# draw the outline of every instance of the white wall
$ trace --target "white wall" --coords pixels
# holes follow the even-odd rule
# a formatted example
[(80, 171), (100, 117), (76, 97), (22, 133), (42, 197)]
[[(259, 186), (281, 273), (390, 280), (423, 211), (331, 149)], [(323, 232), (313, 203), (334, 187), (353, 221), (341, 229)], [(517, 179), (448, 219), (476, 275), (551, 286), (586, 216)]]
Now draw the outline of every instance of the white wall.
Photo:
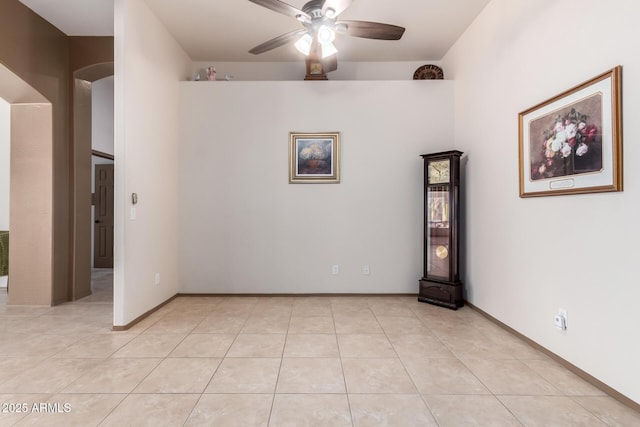
[[(224, 80), (226, 75), (232, 76), (233, 80), (270, 81), (303, 81), (306, 73), (304, 60), (302, 56), (298, 62), (277, 63), (273, 62), (194, 62), (192, 69), (192, 78), (198, 73), (202, 80), (206, 80), (206, 67), (213, 66), (217, 69), (216, 80)], [(417, 68), (426, 63), (438, 65), (440, 63), (432, 61), (410, 62), (353, 62), (339, 61), (337, 70), (327, 74), (329, 80), (413, 80), (413, 75)], [(449, 78), (445, 71), (445, 79)]]
[(9, 226), (9, 201), (10, 163), (10, 104), (0, 97), (0, 230), (8, 230)]
[[(633, 166), (640, 155), (640, 129), (632, 120), (640, 114), (640, 30), (636, 21), (640, 11), (640, 3), (635, 0), (595, 0), (533, 1), (493, 0), (445, 57), (443, 63), (455, 81), (455, 146), (469, 154), (466, 172), (466, 265), (464, 277), (469, 301), (640, 404), (640, 331), (638, 261), (640, 257), (640, 223), (637, 218), (640, 207), (640, 169)], [(624, 192), (520, 199), (518, 195), (518, 113), (617, 65), (623, 65), (624, 157)], [(561, 306), (568, 310), (569, 326), (565, 334), (553, 327), (553, 316)]]
[[(453, 148), (453, 83), (448, 81), (330, 82), (186, 82), (181, 84), (180, 213), (180, 279), (182, 292), (208, 293), (415, 293), (422, 273), (422, 153)], [(288, 136), (292, 132), (342, 132), (342, 178), (340, 184), (288, 184)], [(332, 264), (340, 264), (339, 276), (331, 275)], [(362, 275), (363, 264), (370, 264), (371, 275)]]
[[(178, 203), (179, 87), (178, 82), (187, 79), (191, 71), (191, 62), (184, 52), (142, 0), (115, 0), (115, 155), (116, 159), (114, 289), (114, 325), (124, 325), (176, 294), (178, 290), (178, 264), (177, 255), (178, 225)], [(133, 192), (138, 193), (137, 220), (130, 220), (131, 196)], [(155, 274), (160, 273), (160, 284), (155, 284)]]
[(110, 76), (95, 81), (91, 83), (92, 117), (92, 135), (91, 137), (92, 149), (109, 154), (114, 154), (114, 77)]

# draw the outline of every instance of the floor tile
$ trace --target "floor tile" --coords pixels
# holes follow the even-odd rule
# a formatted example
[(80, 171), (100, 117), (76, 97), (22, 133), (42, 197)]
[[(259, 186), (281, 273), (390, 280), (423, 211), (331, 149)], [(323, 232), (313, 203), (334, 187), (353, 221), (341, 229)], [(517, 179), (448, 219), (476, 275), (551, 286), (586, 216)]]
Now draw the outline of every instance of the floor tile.
[(86, 336), (86, 334), (30, 334), (16, 341), (6, 342), (0, 348), (0, 356), (5, 357), (49, 357), (76, 343)]
[(375, 303), (370, 303), (370, 307), (373, 313), (377, 316), (400, 316), (405, 317), (414, 318), (415, 316), (414, 312), (406, 305), (402, 303), (388, 302), (373, 302)]
[(494, 394), (517, 395), (558, 395), (562, 393), (547, 381), (519, 360), (496, 360), (466, 359), (462, 361), (481, 382)]
[(579, 396), (605, 396), (606, 394), (602, 391), (571, 372), (550, 359), (543, 360), (523, 360), (522, 362), (553, 385), (564, 394), (570, 396), (574, 395)]
[(348, 315), (338, 314), (334, 315), (334, 322), (337, 334), (365, 334), (376, 333), (380, 334), (384, 333), (378, 322), (373, 314), (349, 314)]
[(241, 333), (254, 334), (258, 333), (281, 334), (287, 333), (290, 317), (286, 316), (266, 317), (258, 316), (260, 317), (249, 317), (242, 328)]
[(54, 395), (45, 402), (50, 405), (53, 405), (55, 411), (43, 412), (33, 412), (22, 420), (16, 425), (21, 427), (32, 426), (63, 427), (70, 427), (75, 426), (79, 427), (96, 426), (127, 396), (124, 394), (64, 394), (62, 395)]
[(0, 384), (5, 381), (11, 378), (16, 376), (22, 372), (28, 369), (33, 368), (44, 360), (41, 358), (4, 358), (0, 357)]
[(108, 357), (125, 345), (137, 336), (137, 334), (121, 333), (115, 334), (93, 334), (85, 337), (52, 356), (58, 358), (104, 358)]
[(331, 317), (332, 313), (331, 304), (328, 302), (321, 302), (315, 303), (303, 302), (301, 303), (294, 303), (292, 311), (292, 317), (316, 317), (320, 316), (325, 317)]
[(31, 368), (24, 370), (23, 372), (0, 384), (0, 393), (58, 393), (69, 384), (98, 364), (100, 361), (93, 359), (48, 359)]
[(166, 358), (134, 389), (133, 393), (202, 393), (206, 387), (220, 363), (222, 359), (210, 358)]
[(398, 356), (385, 334), (342, 334), (337, 336), (340, 354), (344, 358), (349, 358), (353, 357), (360, 358), (393, 358)]
[(256, 303), (244, 299), (247, 297), (237, 297), (240, 298), (236, 301), (230, 300), (225, 300), (211, 309), (211, 316), (224, 316), (243, 317), (241, 316), (247, 317), (254, 309)]
[(338, 345), (336, 335), (332, 334), (289, 334), (287, 337), (283, 356), (289, 358), (294, 357), (339, 357)]
[(105, 427), (140, 426), (147, 426), (151, 427), (162, 426), (180, 426), (184, 424), (199, 398), (200, 394), (130, 394), (120, 404), (104, 421), (101, 426)]
[(283, 304), (258, 304), (253, 310), (251, 314), (252, 317), (258, 316), (265, 317), (291, 317), (292, 307), (290, 304), (281, 305)]
[(375, 317), (386, 334), (417, 334), (428, 333), (427, 327), (416, 317), (405, 317), (386, 315), (379, 315)]
[(522, 427), (522, 425), (500, 401), (493, 396), (479, 396), (475, 395), (455, 396), (426, 396), (425, 399), (440, 427), (482, 427), (486, 426), (499, 427)]
[(140, 334), (111, 356), (117, 358), (126, 358), (141, 357), (145, 358), (166, 357), (186, 336), (182, 334)]
[(163, 360), (158, 358), (119, 358), (117, 359), (107, 359), (101, 362), (76, 380), (64, 389), (62, 393), (129, 393)]
[(274, 393), (281, 363), (281, 359), (277, 358), (225, 358), (218, 368), (205, 392), (208, 393)]
[(347, 396), (344, 394), (334, 394), (330, 395), (322, 394), (277, 394), (274, 400), (269, 427), (298, 427), (302, 426), (351, 427), (352, 423)]
[(417, 357), (432, 358), (453, 358), (454, 354), (435, 336), (428, 334), (390, 334), (388, 337), (399, 357), (404, 358), (413, 358)]
[(348, 315), (361, 314), (374, 315), (368, 304), (359, 297), (343, 297), (337, 296), (331, 298), (331, 307), (334, 317), (340, 315)]
[(563, 396), (497, 396), (511, 412), (526, 426), (533, 425), (543, 426), (564, 427), (586, 426), (593, 427), (605, 427), (606, 424), (572, 400), (571, 398)]
[(345, 382), (340, 361), (338, 358), (284, 358), (282, 362), (276, 390), (277, 393), (346, 393)]
[(405, 394), (377, 394), (373, 395), (363, 394), (349, 394), (350, 405), (355, 427), (427, 427), (432, 426), (437, 427), (437, 424), (431, 413), (419, 395)]
[(461, 362), (457, 359), (453, 358), (448, 358), (436, 359), (419, 357), (410, 359), (402, 359), (403, 363), (421, 394), (426, 395), (440, 395), (451, 394), (455, 395), (472, 394), (490, 394), (490, 392), (470, 370)]
[(610, 426), (622, 427), (631, 426), (640, 426), (640, 412), (637, 412), (609, 396), (576, 396), (572, 399)]
[(29, 415), (31, 412), (34, 404), (38, 406), (41, 402), (45, 402), (52, 396), (49, 394), (0, 394), (0, 417), (0, 426), (12, 426)]
[(415, 394), (417, 391), (413, 383), (399, 359), (368, 359), (354, 358), (342, 360), (345, 379), (348, 393), (380, 393), (387, 394), (394, 393)]
[(335, 332), (334, 322), (332, 317), (306, 316), (308, 317), (291, 317), (288, 332), (290, 334), (301, 334), (316, 333), (321, 334), (323, 333), (334, 334)]
[(208, 334), (192, 333), (185, 338), (169, 355), (169, 357), (215, 357), (219, 358), (224, 357), (235, 339), (236, 335), (232, 334)]
[(463, 359), (475, 358), (480, 359), (516, 359), (515, 355), (505, 346), (494, 342), (479, 332), (475, 331), (468, 331), (470, 335), (462, 334), (457, 335), (449, 334), (445, 336), (441, 336), (440, 339), (458, 358)]
[(239, 333), (247, 319), (247, 316), (229, 316), (221, 314), (206, 316), (197, 327), (196, 326), (192, 332), (197, 333), (226, 334), (235, 334)]
[(271, 394), (206, 394), (201, 397), (193, 411), (185, 424), (185, 427), (192, 427), (201, 426), (205, 427), (214, 426), (237, 427), (260, 427), (267, 426), (274, 396)]
[(166, 334), (188, 334), (197, 326), (202, 322), (203, 318), (193, 317), (174, 317), (166, 316), (145, 330), (143, 333)]
[(286, 334), (241, 334), (236, 337), (226, 356), (229, 357), (282, 357)]

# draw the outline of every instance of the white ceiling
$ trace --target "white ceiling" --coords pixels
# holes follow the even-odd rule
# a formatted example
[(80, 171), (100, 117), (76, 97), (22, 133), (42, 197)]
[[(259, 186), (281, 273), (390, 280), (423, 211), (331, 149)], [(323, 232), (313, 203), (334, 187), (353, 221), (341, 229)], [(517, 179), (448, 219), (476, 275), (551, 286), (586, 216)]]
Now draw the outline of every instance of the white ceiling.
[[(281, 34), (302, 27), (295, 19), (275, 12), (245, 0), (144, 0), (156, 14), (194, 61), (296, 61), (302, 58), (292, 45), (286, 45), (257, 56), (247, 53), (249, 49)], [(371, 40), (339, 35), (334, 43), (339, 50), (338, 58), (343, 61), (439, 61), (490, 0), (356, 0), (339, 18), (387, 23), (406, 27), (406, 32), (400, 41)], [(19, 0), (67, 34), (74, 36), (99, 35), (113, 35), (113, 0)], [(307, 0), (286, 0), (289, 4), (301, 9)]]

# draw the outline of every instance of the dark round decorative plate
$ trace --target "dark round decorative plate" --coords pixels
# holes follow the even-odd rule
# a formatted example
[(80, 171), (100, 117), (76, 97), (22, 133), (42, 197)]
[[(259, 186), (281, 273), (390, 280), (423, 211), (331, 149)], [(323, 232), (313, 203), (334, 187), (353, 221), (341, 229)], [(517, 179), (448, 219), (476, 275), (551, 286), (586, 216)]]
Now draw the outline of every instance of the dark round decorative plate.
[(432, 64), (428, 64), (419, 67), (414, 73), (413, 78), (414, 80), (427, 79), (443, 79), (443, 72), (442, 68)]

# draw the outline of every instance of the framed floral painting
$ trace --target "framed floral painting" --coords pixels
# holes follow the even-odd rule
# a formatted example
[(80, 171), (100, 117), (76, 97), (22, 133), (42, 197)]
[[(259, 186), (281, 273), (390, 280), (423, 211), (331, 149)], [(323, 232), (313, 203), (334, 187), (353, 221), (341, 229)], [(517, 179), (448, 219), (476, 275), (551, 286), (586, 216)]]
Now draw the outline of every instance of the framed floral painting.
[(622, 134), (621, 101), (621, 68), (619, 66), (535, 106), (519, 114), (519, 147), (520, 197), (526, 197), (597, 192), (622, 191)]
[(339, 183), (340, 179), (340, 134), (337, 132), (323, 133), (290, 133), (289, 156), (289, 183)]

